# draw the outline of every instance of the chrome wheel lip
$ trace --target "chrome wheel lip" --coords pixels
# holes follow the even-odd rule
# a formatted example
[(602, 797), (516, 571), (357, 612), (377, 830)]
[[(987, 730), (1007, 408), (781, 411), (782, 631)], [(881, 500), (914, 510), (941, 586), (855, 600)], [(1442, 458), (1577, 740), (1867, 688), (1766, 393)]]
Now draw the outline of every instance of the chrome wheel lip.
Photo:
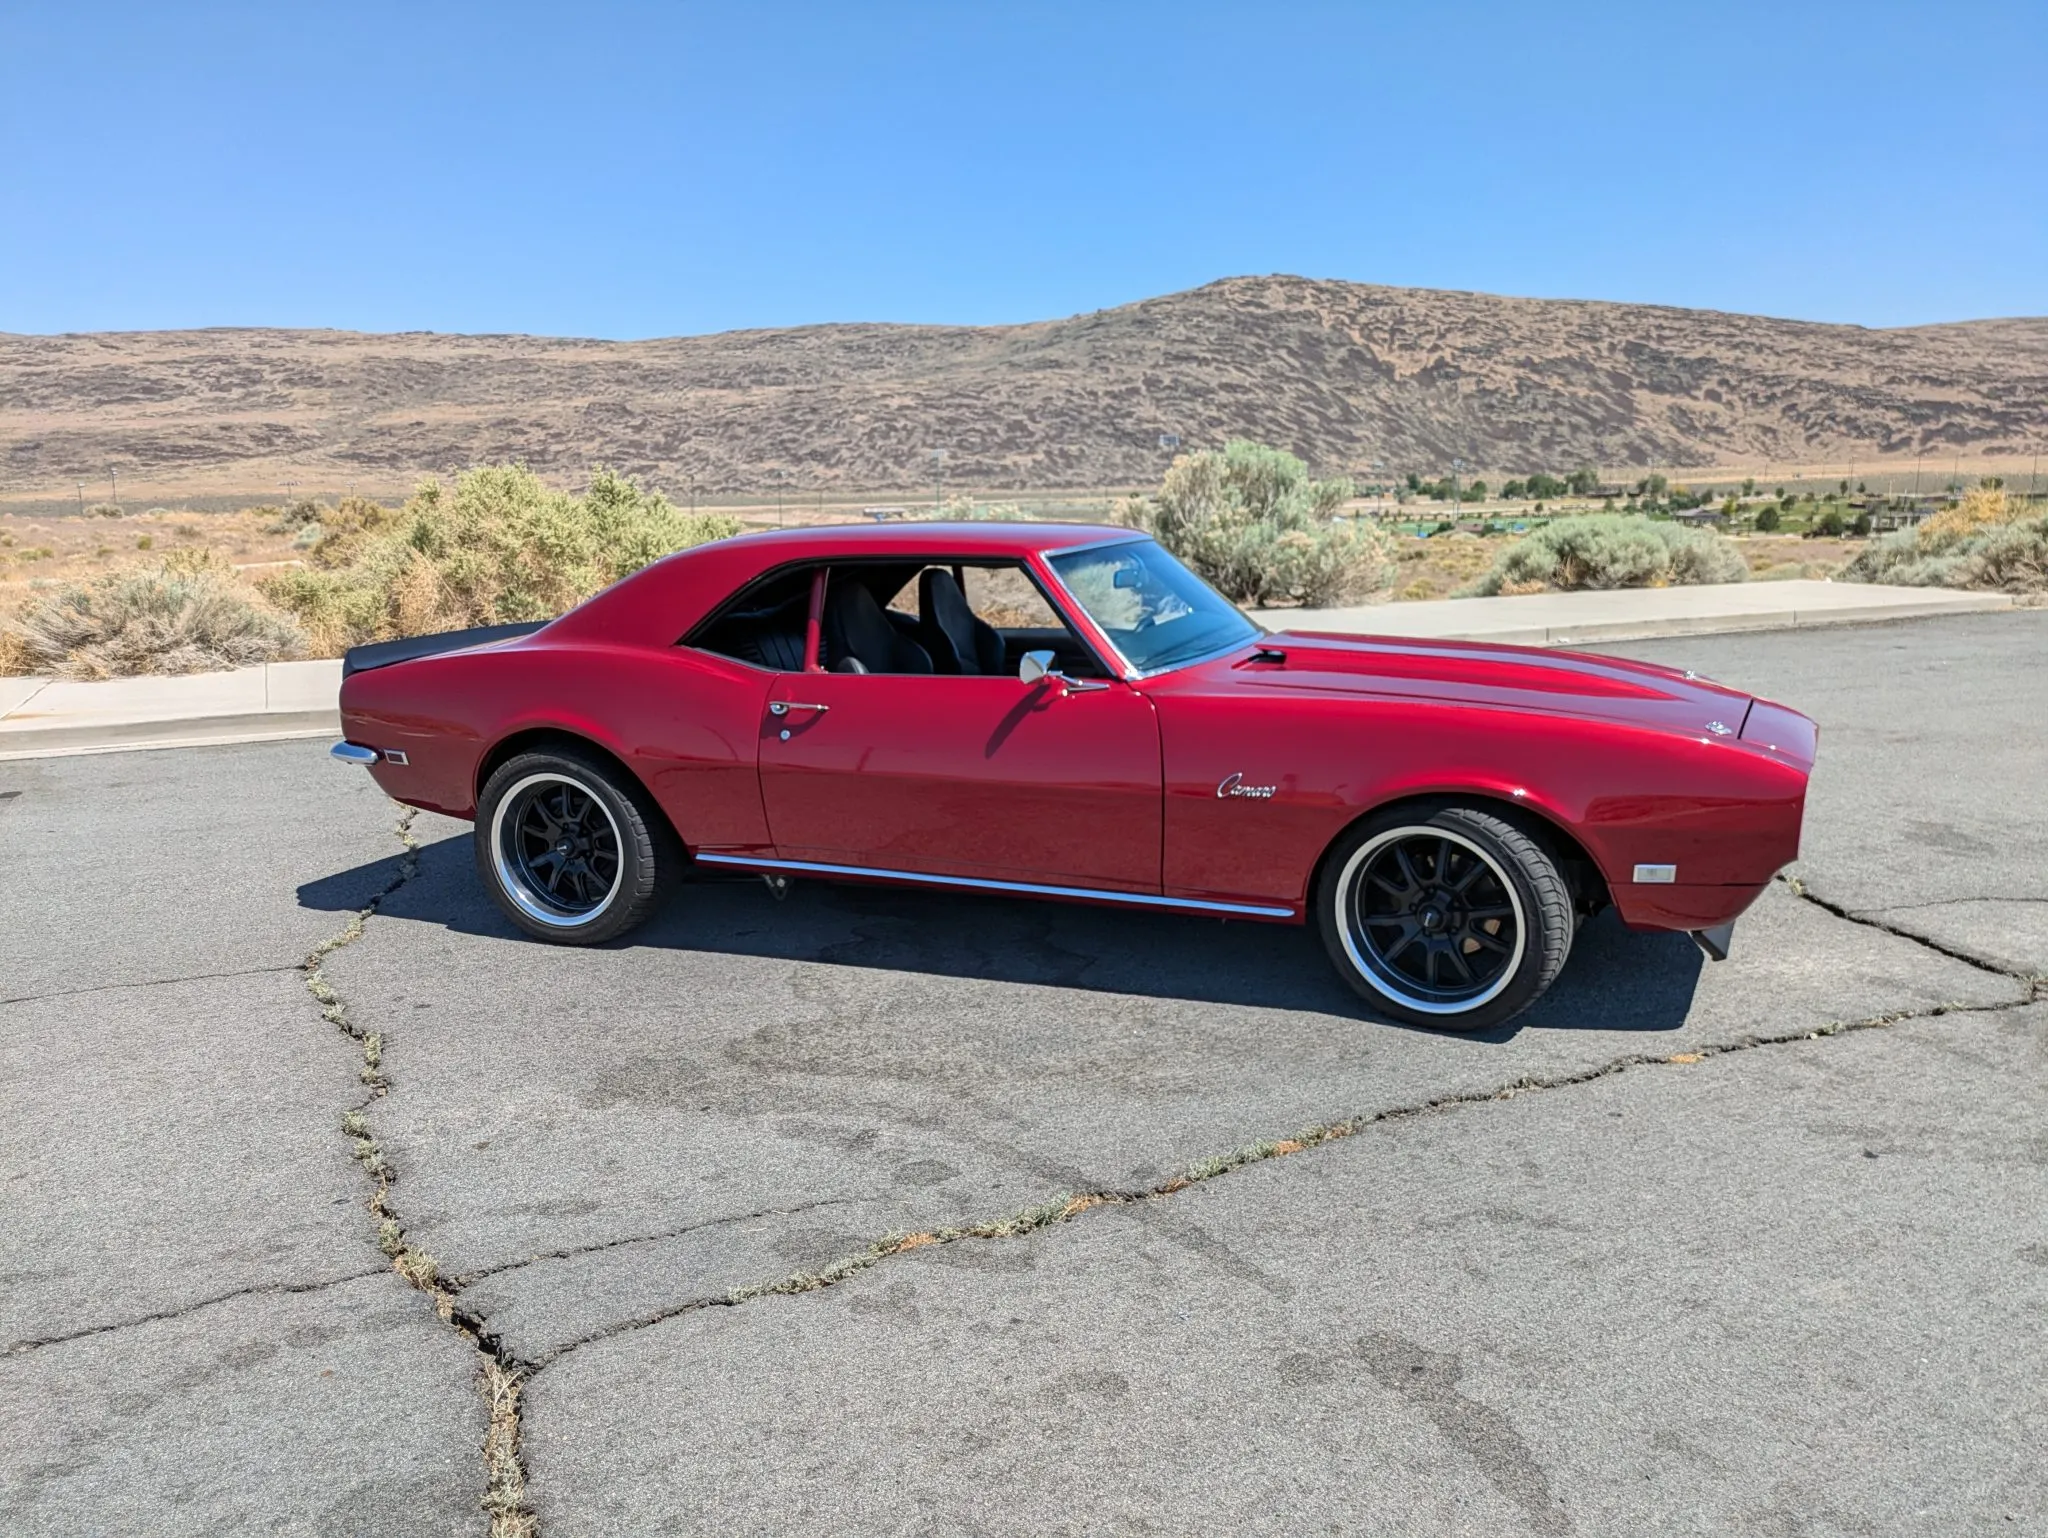
[[(492, 818), (490, 841), (493, 869), (502, 891), (529, 919), (552, 928), (570, 930), (588, 926), (607, 912), (620, 895), (625, 874), (624, 841), (618, 824), (603, 796), (591, 785), (569, 774), (544, 770), (521, 778), (499, 796)], [(604, 816), (621, 856), (613, 880), (603, 898), (590, 909), (570, 915), (553, 906), (531, 888), (506, 850), (507, 816), (531, 788), (544, 784), (562, 784), (588, 797)]]
[[(1451, 829), (1427, 824), (1397, 826), (1379, 833), (1356, 850), (1347, 861), (1334, 888), (1336, 929), (1346, 954), (1358, 975), (1387, 1000), (1415, 1013), (1448, 1017), (1471, 1013), (1495, 999), (1514, 981), (1527, 947), (1526, 909), (1511, 876), (1500, 863), (1471, 839)], [(1467, 851), (1489, 870), (1506, 893), (1515, 926), (1514, 944), (1498, 978), (1482, 992), (1450, 1002), (1423, 998), (1404, 991), (1382, 975), (1362, 951), (1352, 918), (1354, 889), (1374, 857), (1392, 843), (1411, 837), (1447, 841)]]

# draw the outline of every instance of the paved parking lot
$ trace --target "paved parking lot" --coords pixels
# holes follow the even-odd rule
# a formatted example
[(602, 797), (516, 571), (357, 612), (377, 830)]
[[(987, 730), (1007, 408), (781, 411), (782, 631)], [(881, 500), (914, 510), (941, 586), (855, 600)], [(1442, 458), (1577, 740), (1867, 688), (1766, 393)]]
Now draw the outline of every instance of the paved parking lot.
[(1588, 925), (1562, 982), (1535, 1012), (1490, 1037), (1439, 1037), (1362, 1020), (1307, 931), (802, 883), (778, 903), (757, 880), (694, 883), (628, 945), (569, 952), (518, 940), (475, 886), (464, 825), (398, 810), (310, 743), (0, 763), (0, 1532), (434, 1534), (539, 1523), (545, 1533), (1999, 1533), (2048, 1532), (2048, 1003), (2031, 1002), (2048, 964), (2048, 612), (1619, 646), (1790, 701), (1823, 723), (1804, 859), (1742, 922), (1730, 963), (1703, 967), (1688, 941)]

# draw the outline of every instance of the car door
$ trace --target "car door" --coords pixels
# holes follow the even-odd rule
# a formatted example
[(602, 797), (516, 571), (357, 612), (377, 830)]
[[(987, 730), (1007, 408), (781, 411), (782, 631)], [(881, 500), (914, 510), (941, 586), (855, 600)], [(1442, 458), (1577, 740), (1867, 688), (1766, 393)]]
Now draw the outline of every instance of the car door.
[(780, 859), (869, 869), (1155, 893), (1159, 890), (1161, 795), (1159, 739), (1154, 708), (1146, 697), (1120, 680), (1043, 678), (1029, 684), (1015, 676), (807, 671), (782, 673), (772, 682), (761, 724), (760, 780), (769, 829)]

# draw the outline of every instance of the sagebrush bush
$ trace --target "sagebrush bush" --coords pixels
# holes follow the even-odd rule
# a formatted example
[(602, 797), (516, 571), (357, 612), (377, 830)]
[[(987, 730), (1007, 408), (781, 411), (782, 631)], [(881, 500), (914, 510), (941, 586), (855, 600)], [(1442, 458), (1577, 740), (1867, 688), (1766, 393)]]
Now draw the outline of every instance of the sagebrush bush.
[(360, 643), (483, 625), (552, 618), (619, 579), (676, 550), (739, 532), (738, 520), (722, 515), (686, 513), (619, 476), (600, 471), (583, 497), (549, 489), (522, 466), (471, 469), (449, 486), (425, 482), (401, 510), (352, 497), (321, 517), (321, 536), (309, 551), (309, 566), (270, 577), (263, 585), (267, 596), (299, 619), (316, 651), (330, 655)]
[(1379, 528), (1332, 518), (1353, 491), (1348, 480), (1314, 481), (1296, 456), (1250, 442), (1234, 440), (1221, 451), (1201, 451), (1176, 457), (1153, 498), (1129, 500), (1118, 509), (1118, 520), (1141, 527), (1226, 596), (1239, 603), (1263, 604), (1281, 600), (1317, 607), (1369, 598), (1391, 587), (1395, 572), (1392, 542)]
[(110, 573), (87, 582), (67, 584), (35, 597), (19, 615), (1, 624), (0, 670), (84, 680), (140, 674), (180, 674), (226, 669), (301, 656), (306, 648), (304, 634), (293, 621), (269, 608), (242, 582), (222, 557), (205, 551), (179, 551), (152, 566)]
[(1604, 589), (1738, 582), (1748, 579), (1748, 566), (1735, 544), (1717, 533), (1635, 514), (1594, 514), (1555, 520), (1503, 550), (1490, 570), (1464, 590), (1467, 595), (1480, 596), (1553, 590)]
[(1957, 506), (1930, 517), (1916, 528), (1890, 534), (1868, 544), (1839, 574), (1843, 580), (1871, 583), (2037, 592), (2048, 590), (2048, 508), (2029, 505), (2001, 489), (1980, 487), (1966, 494)]

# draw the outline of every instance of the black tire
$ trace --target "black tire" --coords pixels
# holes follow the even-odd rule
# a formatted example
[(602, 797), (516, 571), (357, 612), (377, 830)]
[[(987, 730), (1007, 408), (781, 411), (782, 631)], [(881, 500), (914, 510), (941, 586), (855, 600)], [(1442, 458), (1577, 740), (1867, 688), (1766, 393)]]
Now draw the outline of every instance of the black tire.
[(473, 843), (478, 876), (509, 920), (531, 937), (559, 944), (588, 945), (606, 942), (637, 926), (656, 908), (681, 857), (679, 844), (640, 788), (614, 766), (567, 748), (520, 753), (493, 771), (479, 798)]
[(1313, 901), (1325, 946), (1340, 975), (1380, 1014), (1406, 1024), (1448, 1031), (1479, 1031), (1501, 1024), (1528, 1008), (1554, 981), (1565, 963), (1576, 927), (1571, 888), (1544, 844), (1510, 821), (1470, 806), (1392, 809), (1367, 819), (1340, 838), (1324, 862)]

